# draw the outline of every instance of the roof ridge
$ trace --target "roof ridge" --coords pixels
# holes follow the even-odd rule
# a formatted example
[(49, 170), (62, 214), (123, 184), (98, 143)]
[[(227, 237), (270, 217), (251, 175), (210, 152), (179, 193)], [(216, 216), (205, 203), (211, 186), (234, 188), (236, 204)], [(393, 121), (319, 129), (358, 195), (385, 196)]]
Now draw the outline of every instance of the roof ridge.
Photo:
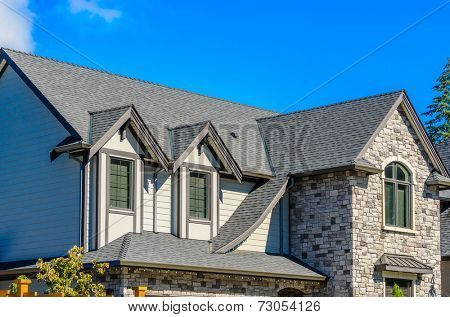
[(48, 57), (34, 54), (4, 47), (0, 47), (0, 50), (4, 51), (7, 50), (17, 53), (26, 55), (51, 61), (85, 69), (102, 73), (123, 78), (157, 86), (168, 89), (176, 91), (184, 92), (192, 94), (199, 96), (217, 100), (226, 102), (232, 104), (245, 107), (275, 113), (273, 114), (278, 114), (279, 112), (274, 111), (266, 109), (256, 106), (246, 104), (222, 98), (212, 96), (179, 88), (170, 87), (170, 86), (142, 79), (121, 74), (111, 72), (104, 69), (100, 69), (78, 64), (71, 62), (63, 61)]
[(384, 96), (405, 92), (404, 88), (399, 90), (396, 90), (372, 95), (351, 99), (346, 100), (319, 106), (314, 106), (311, 108), (298, 110), (273, 116), (264, 117), (255, 119), (258, 121), (262, 120), (275, 118), (292, 115), (293, 114), (307, 112), (325, 108), (333, 107), (342, 105), (343, 104), (347, 103), (379, 97)]
[(131, 232), (128, 233), (124, 235), (120, 251), (119, 252), (119, 259), (126, 259), (127, 254), (130, 246), (133, 233), (129, 233)]

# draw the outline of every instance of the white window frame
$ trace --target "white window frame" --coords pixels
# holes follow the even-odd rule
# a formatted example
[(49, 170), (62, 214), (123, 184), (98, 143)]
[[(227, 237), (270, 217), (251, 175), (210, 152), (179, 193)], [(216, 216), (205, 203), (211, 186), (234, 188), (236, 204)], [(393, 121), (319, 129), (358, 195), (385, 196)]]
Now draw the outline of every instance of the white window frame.
[[(415, 195), (416, 181), (416, 177), (413, 166), (409, 162), (398, 155), (390, 157), (383, 162), (382, 167), (383, 172), (381, 176), (382, 186), (382, 230), (402, 233), (417, 234), (415, 223), (416, 214), (415, 211)], [(411, 227), (409, 228), (405, 228), (386, 225), (385, 200), (385, 170), (388, 165), (393, 162), (397, 162), (401, 164), (409, 171), (411, 179), (410, 184), (410, 199)]]

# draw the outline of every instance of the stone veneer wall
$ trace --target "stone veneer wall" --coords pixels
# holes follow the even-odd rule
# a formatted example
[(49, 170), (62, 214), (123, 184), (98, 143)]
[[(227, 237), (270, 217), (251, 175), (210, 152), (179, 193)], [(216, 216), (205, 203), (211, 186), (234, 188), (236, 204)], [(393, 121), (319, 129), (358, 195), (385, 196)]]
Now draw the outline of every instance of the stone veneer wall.
[(384, 291), (383, 281), (379, 273), (374, 272), (374, 264), (383, 253), (403, 254), (412, 256), (435, 269), (433, 275), (423, 275), (421, 280), (416, 282), (416, 296), (429, 296), (433, 291), (439, 297), (441, 280), (440, 271), (440, 205), (437, 191), (431, 191), (424, 183), (434, 168), (403, 110), (399, 107), (364, 154), (364, 158), (379, 168), (383, 168), (382, 163), (393, 156), (398, 156), (409, 163), (413, 167), (414, 183), (414, 205), (415, 233), (402, 233), (383, 230), (383, 181), (381, 175), (372, 175), (368, 177), (359, 177), (354, 190), (352, 207), (353, 211), (353, 233), (352, 237), (354, 245), (353, 259), (354, 265), (352, 274), (353, 286), (353, 296), (382, 296)]
[(323, 294), (323, 282), (305, 281), (259, 277), (242, 276), (210, 273), (143, 268), (127, 267), (112, 267), (103, 282), (107, 290), (113, 290), (115, 296), (133, 296), (132, 286), (149, 286), (148, 296), (277, 296), (279, 290), (286, 288), (294, 288), (299, 290), (307, 296), (317, 296)]
[(327, 295), (336, 296), (352, 296), (351, 273), (352, 269), (351, 210), (352, 191), (350, 185), (350, 179), (355, 177), (349, 172), (338, 172), (316, 176), (304, 177), (296, 179), (290, 193), (291, 217), (291, 254), (297, 257), (326, 274), (330, 277), (327, 286)]
[(359, 172), (338, 172), (315, 176), (297, 178), (290, 192), (291, 226), (291, 253), (330, 276), (327, 286), (327, 294), (333, 296), (384, 296), (384, 285), (382, 275), (374, 270), (375, 263), (383, 253), (393, 253), (413, 256), (424, 263), (434, 268), (434, 274), (423, 275), (416, 283), (416, 296), (429, 296), (433, 293), (440, 296), (440, 252), (439, 247), (440, 235), (438, 194), (425, 186), (425, 182), (433, 167), (423, 147), (420, 143), (403, 110), (399, 109), (395, 112), (363, 155), (365, 159), (380, 168), (387, 159), (393, 156), (399, 156), (408, 162), (413, 167), (415, 175), (414, 198), (415, 224), (416, 233), (402, 233), (383, 230), (383, 184), (381, 175), (370, 175)]

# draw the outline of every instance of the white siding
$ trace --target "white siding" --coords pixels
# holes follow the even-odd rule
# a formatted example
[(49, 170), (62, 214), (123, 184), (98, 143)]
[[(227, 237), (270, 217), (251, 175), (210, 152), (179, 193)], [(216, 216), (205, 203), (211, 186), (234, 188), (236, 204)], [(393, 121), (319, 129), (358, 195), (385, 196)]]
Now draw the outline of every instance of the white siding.
[[(286, 208), (287, 202), (287, 198), (283, 198), (266, 217), (260, 225), (238, 248), (238, 250), (252, 251), (272, 253), (287, 253), (288, 249), (288, 236), (289, 232), (288, 227), (288, 211)], [(280, 204), (284, 205), (280, 210)], [(282, 215), (280, 215), (280, 211), (284, 211)], [(281, 244), (281, 239), (283, 240), (283, 244)], [(280, 226), (282, 222), (284, 226)], [(282, 235), (281, 233), (281, 229), (283, 229)]]
[(184, 163), (189, 163), (206, 166), (211, 167), (216, 167), (220, 166), (220, 165), (214, 157), (211, 152), (207, 146), (204, 146), (202, 151), (199, 156), (199, 152), (197, 148), (194, 148), (184, 161)]
[(80, 242), (80, 192), (81, 170), (80, 163), (63, 154), (51, 163), (49, 154), (54, 147), (69, 135), (64, 128), (9, 66), (0, 79), (0, 126), (2, 130), (0, 134), (1, 157), (0, 170), (0, 262), (64, 255), (70, 247)]
[(122, 140), (121, 139), (120, 133), (119, 131), (114, 134), (111, 138), (103, 147), (103, 148), (107, 149), (111, 149), (125, 152), (139, 154), (143, 154), (143, 151), (139, 144), (138, 140), (136, 139), (129, 129), (127, 129), (126, 132), (126, 136), (127, 137)]
[(133, 226), (134, 222), (133, 215), (127, 215), (115, 214), (110, 212), (108, 222), (109, 220), (108, 229), (108, 241), (113, 241), (118, 238), (129, 232), (133, 232)]
[[(136, 154), (141, 154), (142, 150), (138, 142), (129, 129), (126, 132), (126, 138), (121, 141), (119, 131), (114, 134), (103, 147), (99, 155), (100, 159), (100, 174), (98, 178), (99, 182), (98, 186), (99, 190), (97, 220), (97, 231), (99, 246), (100, 247), (112, 241), (118, 237), (129, 232), (141, 232), (142, 227), (141, 223), (142, 201), (143, 189), (145, 193), (144, 185), (142, 183), (142, 171), (143, 163), (141, 159), (135, 159)], [(119, 217), (117, 214), (119, 210), (115, 210), (115, 213), (110, 212), (109, 202), (107, 197), (109, 182), (108, 171), (108, 165), (111, 158), (127, 159), (133, 161), (133, 187), (136, 183), (136, 187), (133, 191), (132, 216)], [(93, 199), (98, 198), (92, 195)], [(90, 204), (94, 204), (94, 199)]]
[(157, 200), (157, 232), (171, 233), (171, 225), (172, 221), (171, 216), (171, 175), (166, 172), (159, 172), (157, 179), (157, 190), (156, 194)]
[(96, 157), (90, 162), (89, 167), (90, 165), (89, 172), (89, 184), (88, 199), (89, 203), (88, 212), (88, 218), (87, 216), (88, 223), (87, 227), (88, 245), (89, 251), (96, 248), (97, 235), (96, 237), (97, 229), (97, 198), (98, 200), (97, 193), (97, 160), (98, 156), (94, 156)]
[(219, 208), (219, 225), (222, 226), (231, 216), (237, 208), (242, 202), (254, 186), (254, 184), (249, 182), (244, 182), (240, 183), (236, 180), (226, 179), (220, 179)]
[(145, 169), (144, 177), (143, 200), (143, 230), (148, 231), (154, 231), (153, 225), (154, 211), (153, 197), (154, 183), (154, 170), (147, 167)]

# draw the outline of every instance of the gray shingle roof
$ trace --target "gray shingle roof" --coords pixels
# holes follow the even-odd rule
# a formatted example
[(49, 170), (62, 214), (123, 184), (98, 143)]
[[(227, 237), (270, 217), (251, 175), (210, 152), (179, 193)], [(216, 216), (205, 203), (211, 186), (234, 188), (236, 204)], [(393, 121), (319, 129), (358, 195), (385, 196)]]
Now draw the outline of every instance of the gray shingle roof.
[(418, 260), (413, 257), (404, 255), (398, 255), (384, 253), (381, 257), (374, 265), (380, 270), (387, 271), (406, 272), (422, 274), (429, 274), (433, 272), (432, 267), (424, 264)]
[(358, 154), (364, 147), (402, 93), (402, 91), (393, 92), (357, 99), (288, 114), (275, 116), (258, 120), (263, 132), (269, 154), (276, 172), (305, 173), (318, 170), (352, 165)]
[(450, 257), (450, 208), (442, 212), (440, 216), (441, 218), (441, 228), (440, 226), (441, 232), (440, 231), (441, 238), (441, 256)]
[(185, 151), (199, 133), (201, 132), (208, 122), (207, 120), (203, 122), (197, 123), (189, 125), (184, 125), (176, 127), (170, 130), (171, 132), (171, 137), (172, 149), (171, 158), (175, 160)]
[[(217, 236), (212, 239), (212, 251), (224, 253), (229, 251), (242, 241), (242, 238), (246, 238), (251, 234), (253, 230), (247, 231), (264, 218), (264, 213), (288, 181), (288, 177), (278, 176), (255, 188), (249, 193), (229, 219), (219, 230)], [(236, 241), (238, 238), (240, 241)], [(236, 243), (232, 243), (234, 240)]]
[(448, 171), (449, 169), (450, 171), (450, 139), (447, 139), (434, 145), (438, 153), (445, 165)]
[(210, 253), (208, 241), (181, 239), (167, 233), (156, 233), (144, 231), (142, 234), (128, 233), (96, 251), (87, 253), (83, 261), (87, 263), (94, 259), (100, 262), (119, 262), (123, 265), (130, 264), (161, 268), (177, 268), (191, 270), (198, 270), (214, 272), (227, 272), (245, 275), (265, 275), (309, 279), (324, 279), (324, 275), (306, 266), (299, 260), (294, 258), (257, 252), (236, 251), (225, 254), (218, 254)]
[[(89, 131), (89, 116), (88, 111), (98, 111), (133, 104), (162, 148), (168, 153), (168, 137), (167, 128), (210, 120), (216, 128), (242, 170), (267, 174), (272, 174), (255, 119), (276, 114), (278, 113), (193, 93), (127, 77), (121, 76), (11, 50), (5, 48), (4, 51), (80, 135), (87, 142)], [(235, 138), (230, 137), (230, 132), (236, 132), (239, 137)]]
[(450, 184), (450, 179), (446, 177), (445, 177), (438, 172), (437, 171), (433, 171), (428, 177), (426, 181), (426, 183), (431, 185), (436, 184)]
[[(450, 139), (448, 139), (443, 141), (436, 144), (435, 143), (435, 147), (440, 157), (444, 163), (447, 170), (448, 172), (450, 169)], [(450, 190), (441, 190), (439, 193), (440, 198), (443, 200), (450, 200)]]
[(90, 140), (87, 141), (94, 145), (113, 125), (113, 124), (132, 106), (128, 105), (95, 112), (91, 112), (91, 131)]

